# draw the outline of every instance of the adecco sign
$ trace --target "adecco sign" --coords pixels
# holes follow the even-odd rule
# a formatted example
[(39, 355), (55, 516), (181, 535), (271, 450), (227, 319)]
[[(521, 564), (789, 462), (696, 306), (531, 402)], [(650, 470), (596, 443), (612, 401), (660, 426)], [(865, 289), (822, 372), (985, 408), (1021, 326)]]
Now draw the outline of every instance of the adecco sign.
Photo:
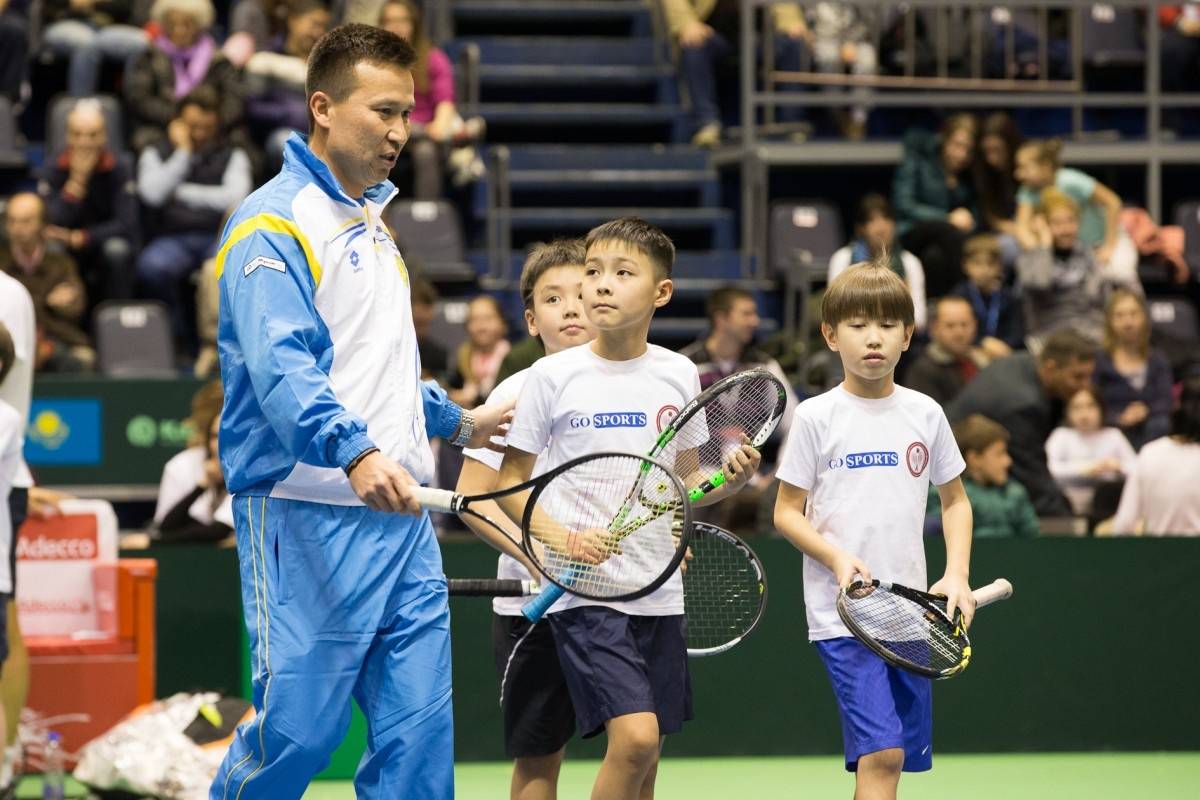
[(88, 500), (70, 500), (62, 504), (63, 514), (45, 519), (30, 518), (22, 525), (17, 545), (17, 606), (22, 632), (27, 636), (92, 637), (105, 633), (116, 633), (116, 597), (117, 521), (111, 505), (104, 501)]

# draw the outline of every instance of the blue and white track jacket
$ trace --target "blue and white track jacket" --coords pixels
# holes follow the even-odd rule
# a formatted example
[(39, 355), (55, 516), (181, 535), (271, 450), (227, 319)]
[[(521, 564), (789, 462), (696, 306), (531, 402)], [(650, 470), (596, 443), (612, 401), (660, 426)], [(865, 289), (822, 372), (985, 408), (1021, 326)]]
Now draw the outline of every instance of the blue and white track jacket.
[(361, 201), (349, 197), (298, 133), (288, 140), (282, 172), (244, 200), (226, 225), (216, 261), (221, 293), (218, 343), (225, 397), (219, 437), (221, 461), (229, 492), (342, 505), (361, 505), (342, 469), (360, 453), (373, 446), (403, 465), (418, 482), (428, 483), (434, 475), (429, 436), (449, 436), (457, 429), (462, 412), (436, 384), (421, 383), (418, 349), (411, 314), (409, 279), (405, 264), (380, 215), (397, 190), (389, 181), (369, 188)]

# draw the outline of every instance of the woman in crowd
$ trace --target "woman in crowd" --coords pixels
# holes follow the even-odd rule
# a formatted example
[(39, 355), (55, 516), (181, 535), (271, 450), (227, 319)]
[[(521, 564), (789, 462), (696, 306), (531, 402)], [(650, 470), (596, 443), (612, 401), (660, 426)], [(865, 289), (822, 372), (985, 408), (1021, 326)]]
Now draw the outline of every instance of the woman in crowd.
[(154, 519), (156, 538), (168, 542), (222, 541), (233, 533), (232, 499), (226, 490), (218, 456), (217, 435), (223, 398), (222, 383), (218, 380), (206, 385), (193, 397), (191, 423), (194, 429), (192, 445), (172, 458), (164, 467)]
[(1106, 303), (1103, 348), (1097, 355), (1094, 379), (1107, 409), (1106, 424), (1118, 426), (1136, 449), (1169, 432), (1173, 382), (1170, 363), (1164, 353), (1150, 346), (1150, 323), (1144, 299), (1139, 295), (1126, 289), (1117, 289)]

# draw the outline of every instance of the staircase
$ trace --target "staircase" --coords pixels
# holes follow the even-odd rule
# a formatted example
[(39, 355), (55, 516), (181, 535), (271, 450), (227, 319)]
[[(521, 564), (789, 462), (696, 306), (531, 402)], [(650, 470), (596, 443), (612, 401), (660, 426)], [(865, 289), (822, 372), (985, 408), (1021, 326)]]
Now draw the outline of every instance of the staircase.
[(580, 236), (601, 222), (634, 214), (665, 229), (680, 251), (675, 270), (677, 297), (654, 324), (655, 339), (667, 345), (689, 341), (703, 329), (702, 300), (708, 290), (741, 277), (735, 214), (723, 205), (718, 177), (704, 153), (686, 145), (688, 132), (672, 65), (651, 5), (641, 0), (449, 0), (455, 35), (447, 50), (477, 49), (477, 105), (472, 111), (488, 120), (488, 180), (477, 185), (472, 206), (474, 218), (487, 221), (487, 250), (470, 256), (493, 288), (513, 288), (527, 246), (559, 236)]

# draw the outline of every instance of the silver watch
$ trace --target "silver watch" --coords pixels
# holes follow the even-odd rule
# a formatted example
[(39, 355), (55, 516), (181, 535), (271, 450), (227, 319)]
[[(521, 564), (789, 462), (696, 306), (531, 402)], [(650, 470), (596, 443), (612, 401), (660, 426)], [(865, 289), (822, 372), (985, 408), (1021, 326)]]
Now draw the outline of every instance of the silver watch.
[(463, 410), (458, 433), (450, 442), (451, 445), (461, 448), (466, 446), (473, 434), (475, 429), (475, 418), (471, 411)]

